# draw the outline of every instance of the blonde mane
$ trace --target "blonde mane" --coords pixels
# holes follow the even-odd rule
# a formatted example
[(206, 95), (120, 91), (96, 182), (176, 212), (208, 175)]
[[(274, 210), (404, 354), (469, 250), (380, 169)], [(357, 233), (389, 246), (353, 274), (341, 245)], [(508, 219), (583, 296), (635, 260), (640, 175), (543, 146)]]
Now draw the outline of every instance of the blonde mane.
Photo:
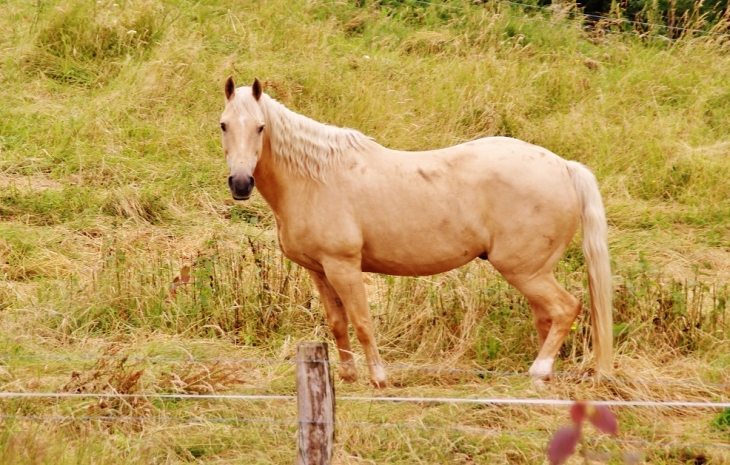
[(287, 168), (301, 175), (305, 175), (318, 181), (325, 182), (327, 173), (340, 167), (346, 162), (353, 160), (356, 155), (377, 144), (370, 138), (355, 129), (342, 128), (321, 123), (294, 112), (266, 94), (262, 94), (259, 102), (264, 114), (266, 129), (271, 145), (272, 156), (277, 158), (285, 164)]

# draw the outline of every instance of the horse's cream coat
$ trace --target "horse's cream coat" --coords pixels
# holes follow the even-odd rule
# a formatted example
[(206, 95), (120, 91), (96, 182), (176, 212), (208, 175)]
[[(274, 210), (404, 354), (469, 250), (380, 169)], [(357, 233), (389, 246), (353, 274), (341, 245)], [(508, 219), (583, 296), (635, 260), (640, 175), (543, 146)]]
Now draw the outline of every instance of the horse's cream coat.
[(554, 280), (553, 270), (581, 223), (590, 285), (594, 346), (599, 373), (608, 374), (612, 366), (611, 282), (604, 209), (594, 176), (580, 163), (564, 160), (546, 149), (516, 139), (497, 137), (481, 139), (448, 148), (423, 152), (394, 151), (381, 146), (357, 131), (325, 125), (293, 112), (261, 92), (261, 83), (236, 89), (230, 77), (226, 84), (226, 106), (221, 118), (223, 146), (231, 176), (229, 182), (234, 198), (247, 199), (254, 182), (275, 215), (280, 247), (288, 258), (309, 270), (321, 295), (342, 362), (339, 376), (351, 382), (356, 376), (347, 329), (350, 320), (364, 349), (373, 385), (384, 386), (387, 378), (376, 346), (361, 271), (397, 275), (427, 275), (449, 271), (485, 254), (491, 264), (528, 299), (535, 318), (540, 351), (529, 373), (539, 379), (552, 375), (554, 360), (580, 309), (580, 303)]

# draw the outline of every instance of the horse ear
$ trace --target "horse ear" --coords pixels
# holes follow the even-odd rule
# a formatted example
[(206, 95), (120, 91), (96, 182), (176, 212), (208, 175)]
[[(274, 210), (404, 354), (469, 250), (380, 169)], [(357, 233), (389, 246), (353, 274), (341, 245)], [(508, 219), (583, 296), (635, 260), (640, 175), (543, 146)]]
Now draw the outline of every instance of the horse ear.
[(235, 93), (235, 85), (232, 76), (229, 76), (226, 81), (225, 84), (224, 88), (226, 99), (229, 101), (234, 97)]
[(258, 101), (261, 96), (262, 92), (262, 87), (261, 82), (257, 79), (259, 78), (255, 78), (253, 83), (252, 86), (252, 93), (255, 99)]

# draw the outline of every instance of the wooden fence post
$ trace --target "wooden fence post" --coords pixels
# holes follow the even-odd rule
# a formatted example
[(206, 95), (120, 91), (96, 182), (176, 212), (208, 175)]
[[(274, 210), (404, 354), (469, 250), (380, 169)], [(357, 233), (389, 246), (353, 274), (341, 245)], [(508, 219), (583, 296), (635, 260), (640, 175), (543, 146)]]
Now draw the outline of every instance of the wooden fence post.
[(297, 348), (297, 365), (296, 378), (298, 413), (298, 439), (296, 465), (329, 465), (332, 459), (334, 438), (334, 390), (331, 377), (327, 346), (325, 343), (300, 343)]

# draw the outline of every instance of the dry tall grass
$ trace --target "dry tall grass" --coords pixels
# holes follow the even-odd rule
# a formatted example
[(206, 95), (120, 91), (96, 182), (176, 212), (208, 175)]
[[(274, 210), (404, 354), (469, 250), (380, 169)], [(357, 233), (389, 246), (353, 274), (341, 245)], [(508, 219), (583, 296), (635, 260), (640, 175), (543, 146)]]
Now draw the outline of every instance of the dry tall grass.
[[(536, 393), (524, 373), (536, 351), (536, 338), (524, 299), (482, 262), (443, 275), (419, 279), (367, 276), (376, 333), (394, 384), (383, 395), (592, 398), (727, 401), (730, 381), (728, 281), (730, 274), (730, 59), (726, 37), (688, 38), (677, 42), (584, 32), (575, 21), (495, 3), (454, 2), (443, 8), (412, 2), (347, 2), (262, 0), (243, 5), (232, 1), (141, 0), (85, 2), (0, 0), (0, 355), (0, 390), (13, 392), (194, 393), (294, 393), (293, 359), (298, 341), (331, 339), (316, 292), (305, 272), (282, 257), (276, 248), (272, 216), (260, 197), (239, 205), (228, 198), (217, 124), (225, 76), (233, 73), (239, 83), (260, 76), (268, 93), (298, 112), (330, 124), (356, 128), (395, 149), (427, 149), (496, 134), (519, 137), (586, 164), (597, 174), (608, 211), (615, 291), (616, 381), (599, 384), (589, 381), (587, 314), (580, 317), (561, 354), (558, 369), (566, 374)], [(294, 460), (294, 405), (286, 402), (132, 399), (121, 396), (106, 400), (0, 399), (0, 463), (282, 463)], [(337, 463), (540, 463), (550, 433), (567, 420), (560, 408), (341, 402), (337, 410)], [(621, 431), (618, 441), (601, 439), (594, 448), (617, 455), (639, 450), (650, 463), (729, 462), (727, 421), (710, 410), (625, 408), (617, 410)], [(560, 282), (585, 301), (585, 269), (577, 238), (557, 270)], [(374, 394), (367, 385), (337, 385), (338, 396)]]

